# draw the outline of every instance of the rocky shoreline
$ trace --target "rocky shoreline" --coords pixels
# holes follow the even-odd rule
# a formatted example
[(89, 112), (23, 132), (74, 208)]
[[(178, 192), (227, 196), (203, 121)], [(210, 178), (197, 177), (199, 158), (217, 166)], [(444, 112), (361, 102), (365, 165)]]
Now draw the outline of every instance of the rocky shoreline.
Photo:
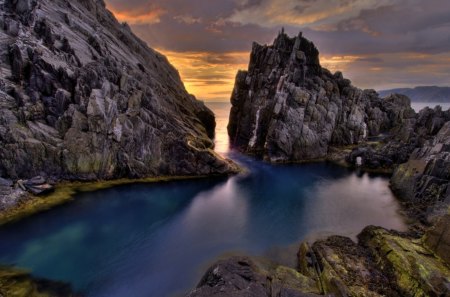
[(450, 296), (450, 110), (444, 111), (439, 107), (434, 109), (426, 108), (418, 113), (411, 109), (409, 98), (396, 94), (381, 99), (375, 91), (357, 89), (339, 72), (333, 74), (319, 65), (319, 53), (314, 44), (300, 34), (292, 39), (281, 31), (272, 45), (253, 45), (248, 72), (239, 70), (231, 100), (232, 107), (228, 129), (233, 146), (245, 154), (254, 155), (272, 163), (326, 160), (345, 166), (393, 174), (389, 185), (401, 202), (406, 216), (410, 221), (409, 232), (400, 232), (373, 226), (366, 227), (358, 236), (357, 243), (343, 236), (332, 236), (312, 243), (304, 242), (300, 244), (296, 269), (274, 264), (269, 265), (247, 257), (233, 258), (219, 261), (208, 270), (196, 288), (189, 293), (188, 297), (216, 296)]
[[(409, 231), (404, 233), (368, 225), (359, 235), (357, 244), (348, 238), (337, 236), (300, 245), (296, 269), (243, 257), (219, 261), (208, 270), (198, 285), (187, 296), (450, 296), (450, 174), (450, 111), (427, 108), (415, 114), (407, 97), (398, 94), (381, 99), (375, 91), (357, 89), (339, 72), (333, 73), (321, 67), (317, 47), (300, 34), (292, 38), (281, 32), (271, 46), (254, 44), (248, 71), (241, 71), (237, 74), (228, 129), (233, 146), (243, 152), (274, 163), (328, 160), (346, 166), (391, 173), (391, 188), (401, 201), (412, 224)], [(163, 56), (148, 47), (132, 33), (126, 24), (119, 24), (101, 0), (0, 0), (0, 75), (0, 213), (0, 223), (67, 201), (73, 193), (83, 189), (91, 190), (122, 183), (160, 181), (164, 175), (169, 179), (237, 173), (240, 169), (231, 161), (222, 158), (212, 151), (215, 122), (213, 113), (185, 90), (178, 73)], [(2, 267), (0, 271), (0, 295), (76, 296), (67, 286), (34, 279), (29, 274)], [(65, 182), (83, 183), (69, 186)]]

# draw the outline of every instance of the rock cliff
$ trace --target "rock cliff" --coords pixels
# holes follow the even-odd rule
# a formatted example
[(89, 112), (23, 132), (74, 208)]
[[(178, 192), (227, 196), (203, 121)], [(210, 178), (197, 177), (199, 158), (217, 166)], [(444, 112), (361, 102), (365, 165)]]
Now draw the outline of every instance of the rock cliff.
[(405, 119), (414, 115), (407, 97), (392, 96), (390, 100), (381, 100), (374, 90), (361, 90), (353, 86), (340, 72), (332, 73), (320, 65), (319, 52), (313, 43), (300, 34), (292, 39), (282, 31), (271, 45), (253, 44), (248, 71), (238, 71), (231, 99), (232, 106), (228, 130), (232, 145), (243, 152), (260, 156), (271, 162), (291, 162), (323, 158), (327, 156), (330, 145), (341, 146), (355, 144), (388, 130)]
[(164, 56), (150, 48), (133, 34), (127, 24), (120, 24), (106, 8), (103, 0), (0, 0), (0, 175), (2, 179), (0, 192), (7, 193), (12, 180), (29, 179), (18, 186), (34, 193), (45, 189), (47, 181), (72, 180), (87, 180), (146, 177), (160, 175), (194, 175), (223, 174), (233, 170), (233, 164), (219, 157), (212, 151), (215, 122), (213, 113), (186, 91), (177, 71), (172, 67)]

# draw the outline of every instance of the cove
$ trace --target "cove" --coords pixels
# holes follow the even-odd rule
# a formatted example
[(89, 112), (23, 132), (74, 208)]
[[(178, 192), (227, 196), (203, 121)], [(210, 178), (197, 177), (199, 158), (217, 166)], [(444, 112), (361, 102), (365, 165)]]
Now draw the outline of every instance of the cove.
[[(247, 173), (227, 178), (218, 178), (120, 186), (95, 192), (79, 194), (73, 202), (0, 228), (0, 263), (27, 268), (36, 276), (69, 282), (80, 292), (92, 297), (109, 296), (179, 296), (195, 286), (210, 263), (226, 253), (241, 253), (257, 256), (267, 255), (274, 249), (297, 244), (303, 239), (313, 236), (339, 234), (353, 237), (366, 226), (371, 224), (399, 230), (406, 228), (398, 212), (399, 206), (389, 188), (387, 177), (358, 172), (326, 163), (316, 163), (297, 165), (271, 165), (228, 151), (228, 156), (250, 169)], [(225, 142), (226, 109), (229, 105), (212, 106), (218, 118), (218, 150), (226, 147)]]

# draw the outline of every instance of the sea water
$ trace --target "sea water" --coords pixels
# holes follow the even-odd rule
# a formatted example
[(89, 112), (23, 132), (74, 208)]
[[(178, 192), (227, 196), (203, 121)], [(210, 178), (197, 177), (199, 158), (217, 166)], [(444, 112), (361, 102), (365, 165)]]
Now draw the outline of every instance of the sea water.
[(249, 169), (247, 173), (225, 178), (215, 178), (120, 186), (104, 190), (79, 194), (73, 202), (0, 228), (0, 262), (28, 269), (36, 276), (68, 282), (79, 292), (92, 297), (122, 297), (179, 296), (194, 288), (207, 268), (218, 258), (234, 254), (270, 257), (294, 265), (295, 251), (301, 240), (336, 234), (354, 237), (367, 225), (377, 225), (402, 231), (405, 227), (398, 204), (390, 190), (388, 177), (367, 174), (325, 163), (315, 163), (299, 165), (272, 165), (229, 151), (226, 129), (230, 105), (226, 103), (209, 103), (217, 118), (216, 149)]

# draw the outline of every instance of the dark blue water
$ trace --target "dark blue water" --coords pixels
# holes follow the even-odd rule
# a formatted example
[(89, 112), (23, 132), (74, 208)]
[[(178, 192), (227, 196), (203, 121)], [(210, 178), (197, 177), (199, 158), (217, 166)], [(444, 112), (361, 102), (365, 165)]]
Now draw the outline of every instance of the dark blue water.
[(404, 224), (397, 212), (398, 206), (388, 187), (388, 178), (359, 173), (325, 163), (285, 166), (274, 166), (237, 155), (230, 155), (250, 169), (249, 173), (228, 178), (194, 180), (122, 186), (96, 192), (79, 194), (74, 202), (0, 228), (0, 263), (28, 268), (37, 276), (70, 282), (78, 290), (90, 296), (131, 296), (135, 297), (170, 296), (181, 294), (194, 287), (209, 264), (222, 255), (236, 252), (254, 255), (272, 255), (276, 247), (296, 246), (301, 240), (310, 236), (333, 234), (355, 236), (366, 225), (373, 224), (396, 229), (404, 229)]

